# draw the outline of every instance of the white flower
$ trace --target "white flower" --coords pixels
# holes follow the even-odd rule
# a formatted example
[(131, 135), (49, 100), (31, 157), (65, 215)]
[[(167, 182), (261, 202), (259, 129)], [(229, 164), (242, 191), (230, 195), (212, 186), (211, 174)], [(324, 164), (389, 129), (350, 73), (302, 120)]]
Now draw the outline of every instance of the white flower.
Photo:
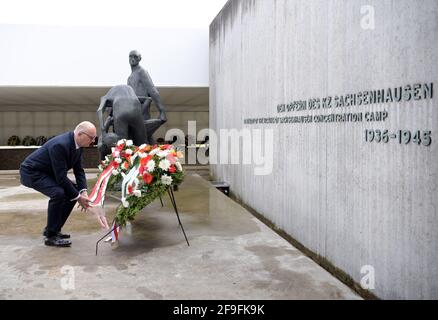
[(162, 150), (157, 152), (157, 156), (161, 158), (165, 158), (170, 152), (169, 150)]
[[(108, 162), (110, 161), (110, 159), (108, 155), (106, 156), (105, 157), (105, 161)], [(114, 152), (114, 148), (112, 148), (112, 152)]]
[(176, 162), (175, 165), (178, 171), (182, 171), (182, 166), (180, 162)]
[(128, 149), (124, 152), (129, 155), (133, 154), (133, 151), (130, 149)]
[(171, 185), (172, 181), (172, 177), (165, 174), (161, 177), (161, 182), (165, 185)]
[(116, 158), (115, 161), (116, 162), (119, 164), (123, 162), (122, 161), (121, 158)]
[(133, 141), (131, 140), (127, 140), (126, 143), (127, 148), (128, 147), (133, 145)]
[(165, 159), (162, 159), (159, 164), (159, 168), (160, 168), (165, 171), (167, 171), (169, 169), (170, 165), (171, 165), (169, 160)]
[(150, 153), (148, 154), (152, 156), (158, 153), (160, 151), (162, 151), (158, 148), (156, 148), (152, 150), (149, 152)]
[(139, 190), (134, 190), (133, 193), (136, 197), (141, 197), (141, 191)]
[(118, 170), (112, 170), (112, 175), (116, 176), (117, 175), (119, 174)]
[(117, 146), (120, 146), (125, 143), (126, 139), (122, 139), (117, 142)]
[(121, 200), (123, 207), (128, 208), (129, 206), (129, 202), (125, 199), (127, 198), (122, 198)]
[(138, 153), (140, 158), (144, 158), (148, 156), (147, 153), (141, 152)]
[(143, 144), (139, 146), (139, 149), (142, 149), (146, 148), (147, 145), (145, 144)]
[(155, 162), (154, 160), (150, 160), (146, 165), (147, 171), (149, 172), (153, 172), (155, 169)]

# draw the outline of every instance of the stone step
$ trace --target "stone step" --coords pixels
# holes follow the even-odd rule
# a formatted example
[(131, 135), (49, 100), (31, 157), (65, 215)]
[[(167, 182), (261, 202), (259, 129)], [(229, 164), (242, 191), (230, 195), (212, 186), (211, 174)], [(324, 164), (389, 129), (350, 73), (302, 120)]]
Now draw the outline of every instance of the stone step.
[(208, 165), (183, 165), (183, 169), (188, 173), (195, 173), (203, 177), (209, 178), (210, 174), (210, 170)]

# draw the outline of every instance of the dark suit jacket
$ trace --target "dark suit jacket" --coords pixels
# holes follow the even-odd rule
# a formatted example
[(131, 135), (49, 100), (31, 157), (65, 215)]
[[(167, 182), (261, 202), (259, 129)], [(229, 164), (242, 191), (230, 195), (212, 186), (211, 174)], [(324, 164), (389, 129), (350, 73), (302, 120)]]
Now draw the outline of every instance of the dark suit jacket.
[[(66, 196), (72, 199), (77, 197), (80, 190), (87, 188), (85, 173), (82, 167), (82, 148), (76, 149), (73, 132), (68, 132), (57, 136), (49, 140), (41, 147), (32, 153), (22, 162), (21, 166), (25, 167), (30, 171), (39, 174), (44, 174), (53, 177), (59, 185), (64, 189)], [(67, 176), (67, 172), (72, 168), (76, 179), (77, 189)]]

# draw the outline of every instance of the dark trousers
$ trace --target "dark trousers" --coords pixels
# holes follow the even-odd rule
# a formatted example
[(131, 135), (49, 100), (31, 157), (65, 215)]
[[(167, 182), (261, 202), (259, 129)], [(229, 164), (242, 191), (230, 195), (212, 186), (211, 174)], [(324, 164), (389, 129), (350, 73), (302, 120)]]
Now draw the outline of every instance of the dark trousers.
[(60, 232), (68, 218), (77, 201), (71, 201), (65, 194), (64, 189), (57, 184), (55, 178), (43, 173), (37, 172), (33, 172), (25, 167), (21, 167), (20, 172), (21, 184), (27, 187), (35, 189), (50, 198), (48, 205), (48, 210), (47, 227), (48, 237), (54, 236), (58, 232)]

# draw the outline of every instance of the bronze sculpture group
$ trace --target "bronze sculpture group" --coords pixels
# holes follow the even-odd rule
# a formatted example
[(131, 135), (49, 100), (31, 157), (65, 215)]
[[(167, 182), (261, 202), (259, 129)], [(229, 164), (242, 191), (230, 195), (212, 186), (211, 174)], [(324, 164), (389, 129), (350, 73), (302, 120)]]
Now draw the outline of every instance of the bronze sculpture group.
[[(141, 54), (135, 50), (129, 53), (129, 62), (131, 66), (131, 74), (128, 79), (127, 85), (119, 85), (111, 88), (101, 99), (97, 113), (101, 131), (99, 138), (98, 147), (101, 159), (111, 152), (111, 147), (119, 140), (125, 138), (133, 141), (134, 144), (138, 146), (144, 144), (154, 144), (153, 133), (163, 124), (167, 121), (164, 105), (162, 104), (158, 90), (156, 89), (148, 72), (139, 65), (141, 58)], [(151, 119), (150, 109), (153, 101), (160, 114), (158, 119)]]

